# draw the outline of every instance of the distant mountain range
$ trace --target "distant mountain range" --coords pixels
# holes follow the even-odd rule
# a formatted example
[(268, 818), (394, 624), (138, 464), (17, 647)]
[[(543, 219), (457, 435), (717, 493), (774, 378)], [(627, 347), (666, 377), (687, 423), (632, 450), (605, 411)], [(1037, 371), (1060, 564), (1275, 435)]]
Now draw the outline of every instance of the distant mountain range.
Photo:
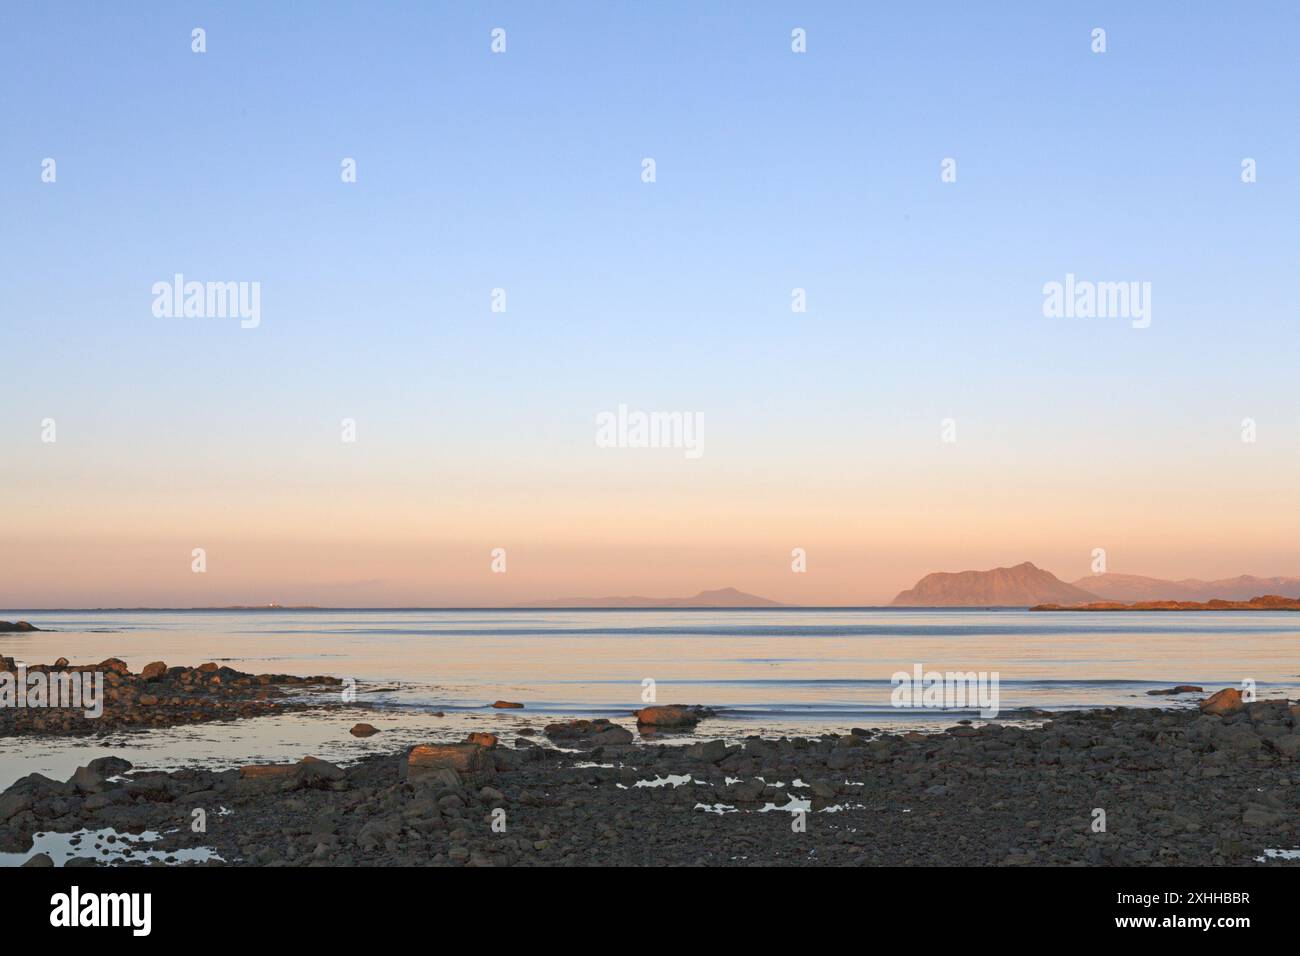
[(1288, 597), (1300, 597), (1300, 577), (1259, 577), (1248, 575), (1215, 580), (1185, 579), (1173, 581), (1132, 574), (1105, 573), (1086, 577), (1073, 582), (1074, 587), (1086, 590), (1104, 600), (1124, 602), (1155, 601), (1182, 601), (1203, 602), (1213, 600), (1245, 601), (1261, 595), (1278, 595)]
[(1300, 578), (1243, 576), (1214, 580), (1187, 579), (1172, 581), (1138, 575), (1109, 573), (1093, 575), (1068, 583), (1028, 562), (1013, 567), (953, 573), (942, 572), (926, 575), (912, 588), (902, 592), (892, 601), (892, 606), (1031, 606), (1048, 604), (1066, 606), (1102, 602), (1172, 602), (1247, 601), (1265, 594), (1300, 598)]
[(1027, 561), (1019, 565), (982, 571), (939, 572), (926, 575), (913, 588), (903, 591), (891, 602), (891, 606), (943, 607), (948, 606), (1029, 606), (1041, 604), (1069, 605), (1097, 601), (1097, 595), (1062, 581), (1052, 574)]
[(729, 588), (705, 590), (691, 597), (656, 598), (635, 596), (561, 598), (535, 601), (514, 605), (519, 608), (664, 608), (715, 607), (724, 608), (747, 607), (773, 607), (784, 606), (779, 602)]

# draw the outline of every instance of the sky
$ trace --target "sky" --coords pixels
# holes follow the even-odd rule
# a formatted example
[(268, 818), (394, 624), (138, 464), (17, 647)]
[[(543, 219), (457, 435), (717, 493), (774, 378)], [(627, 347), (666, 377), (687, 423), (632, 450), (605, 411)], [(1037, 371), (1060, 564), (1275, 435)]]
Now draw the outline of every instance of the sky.
[[(218, 605), (463, 606), (606, 594), (679, 595), (727, 585), (795, 604), (884, 603), (925, 573), (1033, 562), (1070, 581), (1089, 574), (1099, 547), (1110, 571), (1167, 577), (1300, 574), (1300, 378), (1297, 374), (1300, 7), (1267, 1), (1236, 12), (1212, 3), (961, 4), (749, 3), (7, 3), (0, 7), (0, 449), (0, 608)], [(1149, 282), (1149, 326), (1125, 316), (1045, 316), (1045, 283)], [(228, 315), (157, 315), (155, 285), (185, 280), (259, 284), (257, 326)], [(699, 448), (604, 446), (596, 422), (618, 410), (682, 413), (701, 425)]]

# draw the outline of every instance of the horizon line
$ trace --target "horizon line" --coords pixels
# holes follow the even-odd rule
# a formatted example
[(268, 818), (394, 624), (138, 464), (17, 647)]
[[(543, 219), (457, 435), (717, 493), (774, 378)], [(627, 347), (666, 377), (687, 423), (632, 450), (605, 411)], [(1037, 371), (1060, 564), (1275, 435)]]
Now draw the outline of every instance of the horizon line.
[(666, 606), (662, 605), (608, 606), (577, 605), (567, 606), (493, 605), (440, 605), (418, 606), (381, 605), (373, 606), (292, 606), (269, 605), (257, 606), (204, 606), (182, 607), (129, 606), (111, 607), (46, 607), (0, 608), (0, 614), (12, 614), (18, 612), (99, 612), (114, 611), (165, 612), (259, 612), (282, 611), (592, 611), (612, 612), (636, 610), (643, 611), (718, 611), (851, 610), (955, 610), (1024, 609), (1030, 606), (1021, 604), (947, 605), (922, 606), (917, 605), (863, 604), (772, 604), (768, 605), (698, 605)]

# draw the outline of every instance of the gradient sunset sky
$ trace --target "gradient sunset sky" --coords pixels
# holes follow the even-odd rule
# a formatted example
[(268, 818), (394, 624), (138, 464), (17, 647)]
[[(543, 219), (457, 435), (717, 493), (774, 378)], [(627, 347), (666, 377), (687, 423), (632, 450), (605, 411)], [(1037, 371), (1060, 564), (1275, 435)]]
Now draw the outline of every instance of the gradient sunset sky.
[[(5, 292), (0, 300), (0, 608), (297, 603), (345, 606), (475, 605), (606, 594), (675, 595), (728, 585), (796, 604), (883, 603), (927, 572), (1034, 562), (1069, 581), (1089, 574), (1092, 548), (1106, 548), (1110, 570), (1167, 577), (1300, 574), (1300, 138), (1295, 109), (1300, 17), (1295, 4), (1042, 4), (662, 3), (6, 4), (0, 15), (0, 238)], [(261, 282), (261, 323), (153, 316), (151, 286), (178, 273), (197, 280)], [(1042, 286), (1070, 274), (1089, 280), (1151, 282), (1153, 320), (1044, 318)], [(597, 447), (595, 417), (619, 406), (703, 415), (703, 452)], [(508, 573), (491, 573), (490, 551), (506, 548)], [(208, 573), (191, 573), (192, 548), (206, 548)], [(340, 182), (342, 158), (356, 158), (358, 182)], [(807, 30), (808, 53), (790, 52), (793, 28)], [(490, 53), (492, 28), (507, 30), (507, 52)], [(792, 288), (807, 289), (808, 312), (791, 312)], [(807, 549), (808, 573), (791, 573), (794, 547)], [(192, 28), (207, 30), (207, 53), (191, 53)], [(489, 311), (495, 287), (507, 289), (508, 312)], [(357, 442), (340, 441), (341, 419), (356, 419)], [(41, 182), (43, 158), (57, 160), (57, 183)], [(944, 158), (957, 159), (957, 182), (940, 182)], [(1107, 52), (1091, 52), (1093, 27), (1106, 29)], [(1257, 161), (1258, 182), (1242, 183), (1242, 159)], [(642, 158), (656, 160), (657, 182), (641, 182)], [(56, 420), (57, 442), (42, 442), (42, 420)], [(940, 441), (945, 418), (956, 420), (957, 442)]]

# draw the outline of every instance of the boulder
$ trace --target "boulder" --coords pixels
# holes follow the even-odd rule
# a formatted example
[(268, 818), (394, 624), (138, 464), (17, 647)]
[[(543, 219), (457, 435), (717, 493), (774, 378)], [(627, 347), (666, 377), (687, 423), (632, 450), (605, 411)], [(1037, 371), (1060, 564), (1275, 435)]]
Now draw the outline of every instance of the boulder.
[(486, 748), (495, 747), (498, 743), (498, 737), (494, 734), (486, 732), (471, 732), (466, 738), (465, 742), (479, 745)]
[(241, 779), (250, 780), (287, 779), (297, 771), (297, 764), (261, 764), (259, 765), (248, 765), (240, 768), (239, 773)]
[(357, 844), (363, 848), (373, 849), (397, 838), (401, 832), (401, 818), (395, 815), (386, 817), (382, 816), (372, 817), (364, 824), (357, 836)]
[(1195, 685), (1177, 685), (1171, 688), (1149, 690), (1146, 694), (1157, 696), (1174, 695), (1188, 693), (1196, 693), (1203, 692), (1203, 687)]
[(1245, 703), (1244, 708), (1250, 720), (1255, 724), (1272, 723), (1284, 723), (1289, 715), (1289, 700), (1282, 698), (1271, 698)]
[(151, 772), (135, 776), (127, 782), (125, 789), (133, 800), (140, 799), (150, 802), (159, 803), (171, 802), (176, 796), (184, 790), (184, 785), (164, 772)]
[(161, 661), (156, 661), (145, 665), (141, 672), (141, 677), (147, 681), (154, 681), (163, 678), (167, 672), (167, 665)]
[(600, 746), (623, 746), (631, 743), (634, 736), (630, 731), (603, 718), (592, 720), (575, 720), (547, 725), (544, 729), (545, 735), (553, 740), (571, 742), (591, 747)]
[[(838, 792), (836, 785), (829, 781), (825, 780), (814, 780), (808, 785), (814, 795), (824, 800), (828, 800), (834, 798)], [(930, 793), (936, 789), (932, 787), (926, 793)]]
[(523, 709), (525, 704), (501, 700), (497, 700), (492, 705), (493, 708), (500, 709)]
[(725, 797), (732, 801), (742, 803), (750, 803), (759, 801), (766, 789), (767, 785), (763, 780), (756, 779), (748, 781), (744, 781), (728, 786), (724, 791)]
[(692, 727), (704, 718), (713, 716), (713, 710), (699, 705), (661, 705), (647, 707), (633, 712), (639, 725), (661, 728)]
[(378, 729), (368, 723), (357, 723), (349, 731), (352, 736), (360, 738), (368, 737), (378, 733)]
[(68, 782), (72, 784), (79, 792), (88, 794), (102, 791), (107, 785), (103, 774), (89, 766), (84, 766), (77, 769)]
[(87, 765), (89, 769), (107, 778), (125, 773), (132, 769), (132, 765), (128, 760), (115, 756), (108, 756), (94, 759)]
[(30, 808), (33, 802), (31, 794), (27, 792), (6, 792), (0, 796), (0, 822), (4, 822), (10, 818)]
[(1225, 688), (1200, 703), (1200, 709), (1202, 713), (1217, 716), (1223, 716), (1237, 713), (1244, 708), (1240, 692), (1234, 688)]
[(215, 673), (221, 668), (214, 662), (207, 662), (200, 665), (197, 669), (200, 673)]
[(442, 744), (419, 745), (412, 747), (402, 768), (402, 779), (415, 783), (424, 781), (432, 776), (445, 778), (445, 775), (436, 775), (437, 771), (450, 770), (461, 776), (472, 779), (479, 779), (491, 776), (496, 769), (486, 748), (476, 743)]
[(440, 768), (421, 772), (414, 778), (410, 778), (410, 782), (416, 783), (437, 790), (445, 789), (454, 790), (461, 790), (464, 786), (464, 782), (458, 772), (449, 768)]
[(39, 631), (40, 629), (25, 621), (12, 622), (4, 621), (0, 621), (0, 632), (22, 632)]
[(88, 814), (108, 807), (132, 802), (133, 798), (125, 787), (117, 787), (88, 795), (83, 802), (83, 808)]
[(293, 776), (294, 782), (298, 787), (321, 789), (330, 789), (334, 783), (345, 779), (345, 772), (337, 766), (331, 763), (308, 755), (297, 765)]
[(129, 674), (129, 668), (124, 662), (116, 658), (110, 658), (103, 661), (94, 669), (113, 672), (120, 674)]
[(724, 740), (714, 740), (696, 743), (685, 748), (685, 755), (688, 759), (699, 760), (713, 763), (717, 763), (727, 756), (727, 747)]

